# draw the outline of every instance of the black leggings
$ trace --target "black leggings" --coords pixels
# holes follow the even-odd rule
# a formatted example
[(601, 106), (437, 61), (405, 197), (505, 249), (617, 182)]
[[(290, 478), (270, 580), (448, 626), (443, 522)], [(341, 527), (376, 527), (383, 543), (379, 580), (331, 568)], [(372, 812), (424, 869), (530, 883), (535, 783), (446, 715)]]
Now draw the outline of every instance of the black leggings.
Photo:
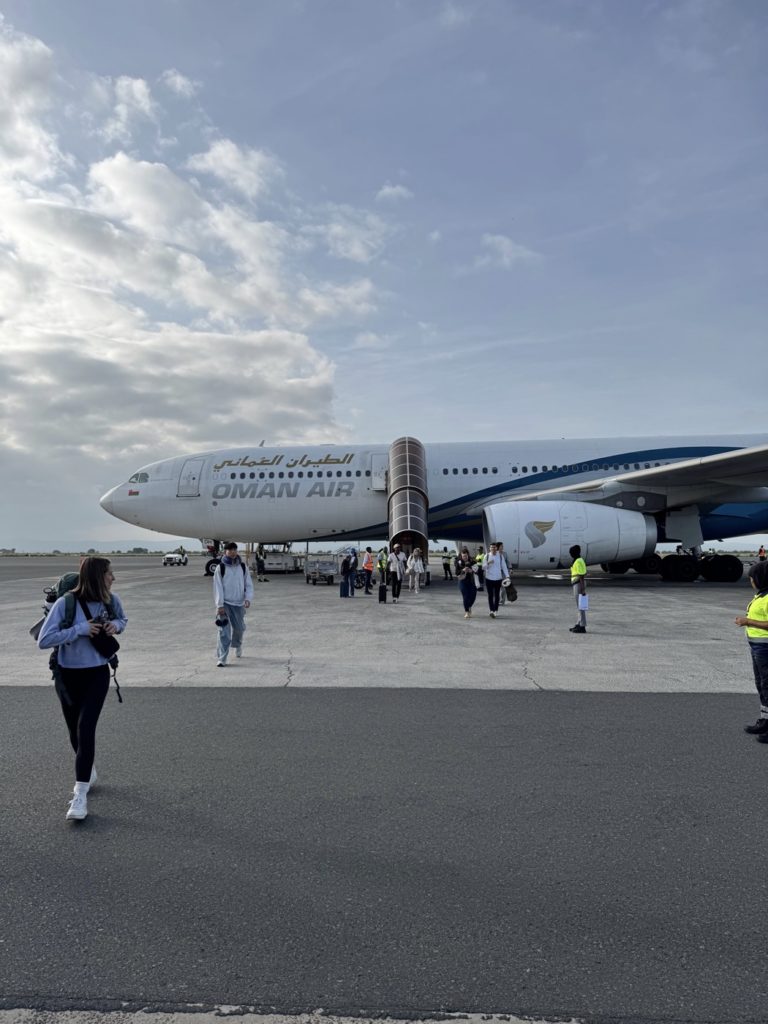
[(402, 582), (397, 573), (395, 571), (391, 576), (392, 595), (393, 599), (398, 599), (400, 595), (402, 586)]
[(76, 782), (89, 782), (95, 755), (95, 734), (98, 721), (109, 686), (110, 678), (109, 665), (90, 668), (60, 668), (62, 685), (56, 688), (69, 733), (71, 743), (76, 755), (75, 764)]
[(491, 580), (486, 578), (486, 586), (489, 608), (491, 612), (497, 612), (499, 608), (499, 604), (501, 588), (501, 580)]

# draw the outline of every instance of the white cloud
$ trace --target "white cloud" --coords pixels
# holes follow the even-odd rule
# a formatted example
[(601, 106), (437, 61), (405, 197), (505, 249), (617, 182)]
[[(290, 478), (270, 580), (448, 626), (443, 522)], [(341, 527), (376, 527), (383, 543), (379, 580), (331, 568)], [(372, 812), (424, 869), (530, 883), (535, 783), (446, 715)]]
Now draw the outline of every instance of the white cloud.
[(199, 82), (193, 81), (174, 68), (163, 71), (160, 77), (160, 81), (170, 90), (177, 95), (185, 99), (190, 99), (195, 96), (201, 87)]
[(386, 183), (377, 193), (375, 198), (378, 203), (395, 203), (413, 198), (414, 194), (411, 190), (402, 185), (393, 185)]
[(516, 242), (504, 235), (487, 233), (482, 236), (482, 244), (486, 250), (484, 254), (477, 257), (474, 264), (475, 268), (496, 268), (509, 269), (520, 263), (532, 263), (541, 260), (540, 254)]
[(282, 174), (279, 162), (274, 158), (265, 152), (248, 147), (242, 148), (229, 139), (221, 139), (212, 144), (207, 152), (194, 155), (187, 162), (187, 168), (212, 175), (220, 180), (230, 188), (251, 200), (259, 198), (268, 192), (274, 179)]
[(127, 143), (132, 141), (134, 128), (144, 123), (158, 124), (159, 108), (152, 96), (149, 85), (144, 79), (121, 76), (113, 82), (114, 96), (114, 107), (111, 116), (101, 130), (105, 140)]
[(320, 236), (326, 243), (329, 253), (338, 258), (358, 263), (369, 263), (379, 255), (391, 234), (392, 229), (377, 215), (345, 205), (329, 204), (326, 209), (330, 217), (325, 223), (306, 229), (306, 234)]
[(57, 83), (53, 54), (41, 41), (13, 31), (0, 15), (0, 178), (18, 176), (34, 181), (40, 181), (53, 176), (64, 161), (55, 135), (46, 128), (44, 118), (50, 107)]

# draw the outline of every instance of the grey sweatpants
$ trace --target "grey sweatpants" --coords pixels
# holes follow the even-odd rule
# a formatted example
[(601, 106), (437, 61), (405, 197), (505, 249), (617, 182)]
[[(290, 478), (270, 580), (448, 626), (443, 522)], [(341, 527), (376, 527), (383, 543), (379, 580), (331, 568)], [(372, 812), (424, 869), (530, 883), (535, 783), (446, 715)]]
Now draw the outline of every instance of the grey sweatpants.
[(580, 587), (578, 583), (572, 585), (573, 593), (579, 616), (578, 624), (586, 628), (586, 611), (578, 609), (578, 604), (580, 593)]

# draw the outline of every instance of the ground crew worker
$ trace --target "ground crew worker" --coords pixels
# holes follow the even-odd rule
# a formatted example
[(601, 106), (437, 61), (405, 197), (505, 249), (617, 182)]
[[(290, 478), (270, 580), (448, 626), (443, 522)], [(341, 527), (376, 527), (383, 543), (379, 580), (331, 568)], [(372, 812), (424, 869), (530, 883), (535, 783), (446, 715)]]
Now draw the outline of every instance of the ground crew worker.
[(383, 547), (378, 553), (377, 566), (381, 584), (387, 584), (387, 573), (389, 553), (387, 548)]
[(485, 575), (483, 565), (485, 555), (483, 547), (479, 545), (474, 561), (476, 568), (476, 573), (478, 581), (478, 585), (477, 589), (480, 591), (485, 591)]
[(571, 568), (571, 583), (579, 617), (578, 623), (569, 629), (573, 633), (586, 633), (586, 608), (582, 606), (585, 602), (580, 602), (580, 598), (586, 597), (586, 578), (587, 570), (585, 562), (581, 555), (581, 546), (573, 545), (568, 551), (573, 560)]
[(365, 577), (364, 594), (372, 594), (371, 586), (374, 566), (373, 554), (370, 546), (365, 549), (362, 562), (362, 567)]
[(762, 561), (752, 566), (749, 571), (750, 584), (756, 593), (748, 607), (746, 615), (737, 617), (734, 623), (744, 627), (751, 657), (755, 683), (760, 701), (760, 712), (756, 723), (745, 727), (746, 732), (757, 736), (757, 740), (762, 743), (768, 743), (768, 562)]

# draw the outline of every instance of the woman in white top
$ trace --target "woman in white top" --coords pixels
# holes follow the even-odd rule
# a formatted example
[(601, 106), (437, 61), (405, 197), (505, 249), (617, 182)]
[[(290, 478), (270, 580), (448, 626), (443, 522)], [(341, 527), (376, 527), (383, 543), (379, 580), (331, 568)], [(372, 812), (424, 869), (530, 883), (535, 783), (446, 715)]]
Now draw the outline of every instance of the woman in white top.
[(388, 568), (391, 582), (393, 603), (397, 603), (399, 598), (403, 578), (405, 574), (405, 569), (406, 559), (399, 544), (394, 544), (388, 559)]
[(490, 613), (490, 617), (495, 618), (498, 612), (501, 586), (501, 581), (508, 576), (509, 572), (505, 557), (499, 552), (497, 543), (491, 543), (489, 551), (483, 558), (483, 566), (485, 574), (486, 588)]
[(407, 570), (409, 578), (409, 590), (414, 590), (415, 584), (415, 593), (418, 594), (420, 589), (420, 576), (425, 571), (420, 549), (417, 546), (407, 560)]

